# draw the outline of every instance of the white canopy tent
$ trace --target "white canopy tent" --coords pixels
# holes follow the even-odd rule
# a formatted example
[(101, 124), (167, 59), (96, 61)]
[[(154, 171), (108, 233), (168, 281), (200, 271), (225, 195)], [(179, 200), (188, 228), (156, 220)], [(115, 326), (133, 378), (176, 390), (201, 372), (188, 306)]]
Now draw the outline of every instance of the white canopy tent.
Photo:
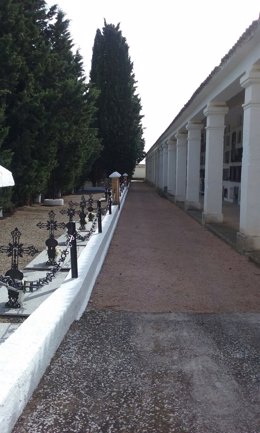
[(12, 186), (14, 185), (14, 181), (13, 176), (11, 172), (12, 171), (7, 170), (7, 169), (0, 165), (0, 187), (5, 187)]

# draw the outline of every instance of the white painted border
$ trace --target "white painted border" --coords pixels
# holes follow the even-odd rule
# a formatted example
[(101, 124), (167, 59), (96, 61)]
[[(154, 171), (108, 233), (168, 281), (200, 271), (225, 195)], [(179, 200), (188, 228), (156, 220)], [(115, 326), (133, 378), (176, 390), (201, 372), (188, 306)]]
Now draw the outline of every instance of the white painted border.
[(105, 258), (127, 194), (126, 189), (121, 199), (121, 206), (112, 206), (112, 215), (106, 215), (102, 222), (102, 234), (94, 233), (78, 260), (78, 279), (72, 279), (70, 272), (61, 286), (34, 311), (30, 316), (0, 347), (0, 433), (10, 433), (38, 384), (56, 351), (74, 320), (78, 320), (83, 313), (88, 303), (95, 282)]

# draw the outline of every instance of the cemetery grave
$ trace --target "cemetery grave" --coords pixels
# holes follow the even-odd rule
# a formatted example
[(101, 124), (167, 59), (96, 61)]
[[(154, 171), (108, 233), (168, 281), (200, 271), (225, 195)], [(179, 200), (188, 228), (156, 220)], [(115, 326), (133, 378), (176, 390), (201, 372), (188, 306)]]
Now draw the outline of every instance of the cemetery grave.
[[(77, 260), (91, 236), (97, 230), (102, 231), (102, 218), (109, 210), (109, 195), (105, 198), (103, 192), (99, 191), (94, 195), (72, 195), (64, 197), (64, 206), (51, 207), (38, 204), (21, 208), (13, 215), (0, 220), (1, 241), (0, 250), (0, 278), (3, 284), (8, 284), (14, 286), (6, 273), (12, 276), (14, 281), (20, 280), (18, 286), (22, 284), (24, 289), (18, 292), (10, 291), (0, 283), (0, 344), (8, 338), (33, 311), (58, 288), (65, 279), (71, 268), (71, 244), (67, 224), (74, 226), (72, 221), (76, 221), (77, 240), (75, 244)], [(98, 212), (100, 208), (100, 219), (98, 219)], [(7, 293), (12, 295), (9, 301)]]

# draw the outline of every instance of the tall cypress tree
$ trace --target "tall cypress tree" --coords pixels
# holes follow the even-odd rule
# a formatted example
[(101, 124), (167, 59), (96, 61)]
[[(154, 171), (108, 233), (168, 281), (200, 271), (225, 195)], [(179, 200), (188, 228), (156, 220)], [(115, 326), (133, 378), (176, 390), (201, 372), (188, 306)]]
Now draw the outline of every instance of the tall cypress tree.
[(48, 72), (48, 93), (50, 113), (49, 123), (51, 133), (57, 144), (56, 165), (52, 172), (48, 190), (55, 196), (58, 192), (69, 192), (80, 183), (83, 175), (90, 169), (93, 162), (99, 154), (100, 146), (95, 130), (91, 126), (92, 119), (95, 112), (95, 94), (86, 83), (84, 74), (82, 58), (79, 52), (73, 53), (72, 49), (73, 45), (69, 30), (69, 22), (65, 17), (62, 11), (58, 10), (56, 16), (54, 23), (49, 25), (48, 36), (51, 42), (51, 58), (50, 69)]
[(12, 151), (11, 168), (15, 178), (15, 191), (14, 200), (18, 203), (30, 203), (36, 193), (41, 191), (45, 188), (52, 162), (52, 157), (50, 149), (51, 143), (45, 142), (44, 137), (44, 131), (46, 127), (45, 107), (43, 101), (44, 92), (42, 86), (46, 62), (48, 64), (49, 48), (44, 35), (48, 19), (44, 0), (25, 0), (21, 2), (17, 0), (2, 0), (0, 14), (0, 37), (1, 55), (0, 82), (6, 94), (5, 103), (6, 107), (5, 112), (6, 124), (8, 128), (8, 134), (4, 141), (2, 149)]
[(83, 175), (87, 173), (99, 153), (100, 146), (95, 129), (91, 124), (95, 109), (95, 90), (86, 84), (80, 54), (72, 52), (73, 43), (68, 30), (69, 21), (64, 19), (64, 14), (54, 6), (48, 11), (44, 0), (2, 0), (0, 11), (0, 106), (2, 110), (0, 114), (0, 138), (3, 131), (3, 142), (0, 153), (0, 161), (7, 158), (15, 179), (15, 193), (13, 197), (16, 204), (30, 203), (38, 192), (46, 193), (47, 189), (69, 191), (78, 185)]
[(120, 29), (120, 25), (115, 26), (105, 22), (102, 32), (98, 29), (96, 33), (93, 50), (92, 63), (90, 75), (91, 83), (99, 90), (97, 118), (96, 123), (102, 143), (103, 149), (100, 157), (95, 164), (92, 173), (92, 180), (95, 181), (103, 176), (107, 176), (112, 172), (116, 170), (122, 173), (126, 172), (130, 175), (133, 173), (136, 163), (141, 161), (144, 156), (144, 145), (141, 109), (141, 102), (139, 97), (136, 93), (136, 83), (132, 63), (129, 56), (129, 49)]

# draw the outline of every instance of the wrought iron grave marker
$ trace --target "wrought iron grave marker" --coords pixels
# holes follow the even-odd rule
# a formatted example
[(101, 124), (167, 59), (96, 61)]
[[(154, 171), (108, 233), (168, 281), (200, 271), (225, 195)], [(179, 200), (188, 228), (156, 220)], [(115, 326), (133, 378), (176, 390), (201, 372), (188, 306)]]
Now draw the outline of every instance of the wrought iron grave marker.
[(79, 230), (84, 231), (86, 228), (86, 212), (87, 202), (84, 196), (84, 194), (81, 198), (80, 204), (80, 211), (77, 211), (78, 214), (80, 218), (80, 225)]
[(40, 228), (45, 228), (50, 231), (49, 232), (49, 237), (46, 241), (45, 243), (47, 247), (48, 260), (45, 265), (49, 265), (54, 266), (57, 264), (56, 261), (56, 248), (58, 244), (58, 242), (55, 238), (54, 236), (54, 232), (60, 228), (61, 228), (65, 229), (66, 225), (63, 221), (59, 223), (55, 220), (55, 215), (54, 211), (50, 211), (48, 215), (49, 215), (49, 219), (46, 223), (40, 222), (36, 226)]
[(23, 279), (23, 272), (20, 271), (18, 266), (19, 264), (19, 257), (23, 257), (24, 254), (32, 256), (39, 252), (34, 246), (30, 246), (26, 247), (20, 242), (21, 232), (16, 227), (11, 233), (12, 238), (12, 242), (9, 243), (8, 246), (0, 246), (0, 253), (6, 253), (8, 257), (11, 257), (11, 267), (5, 274), (6, 277), (10, 277), (4, 282), (13, 286), (16, 290), (8, 289), (8, 301), (4, 306), (11, 308), (20, 308), (19, 296), (23, 291), (22, 281)]

